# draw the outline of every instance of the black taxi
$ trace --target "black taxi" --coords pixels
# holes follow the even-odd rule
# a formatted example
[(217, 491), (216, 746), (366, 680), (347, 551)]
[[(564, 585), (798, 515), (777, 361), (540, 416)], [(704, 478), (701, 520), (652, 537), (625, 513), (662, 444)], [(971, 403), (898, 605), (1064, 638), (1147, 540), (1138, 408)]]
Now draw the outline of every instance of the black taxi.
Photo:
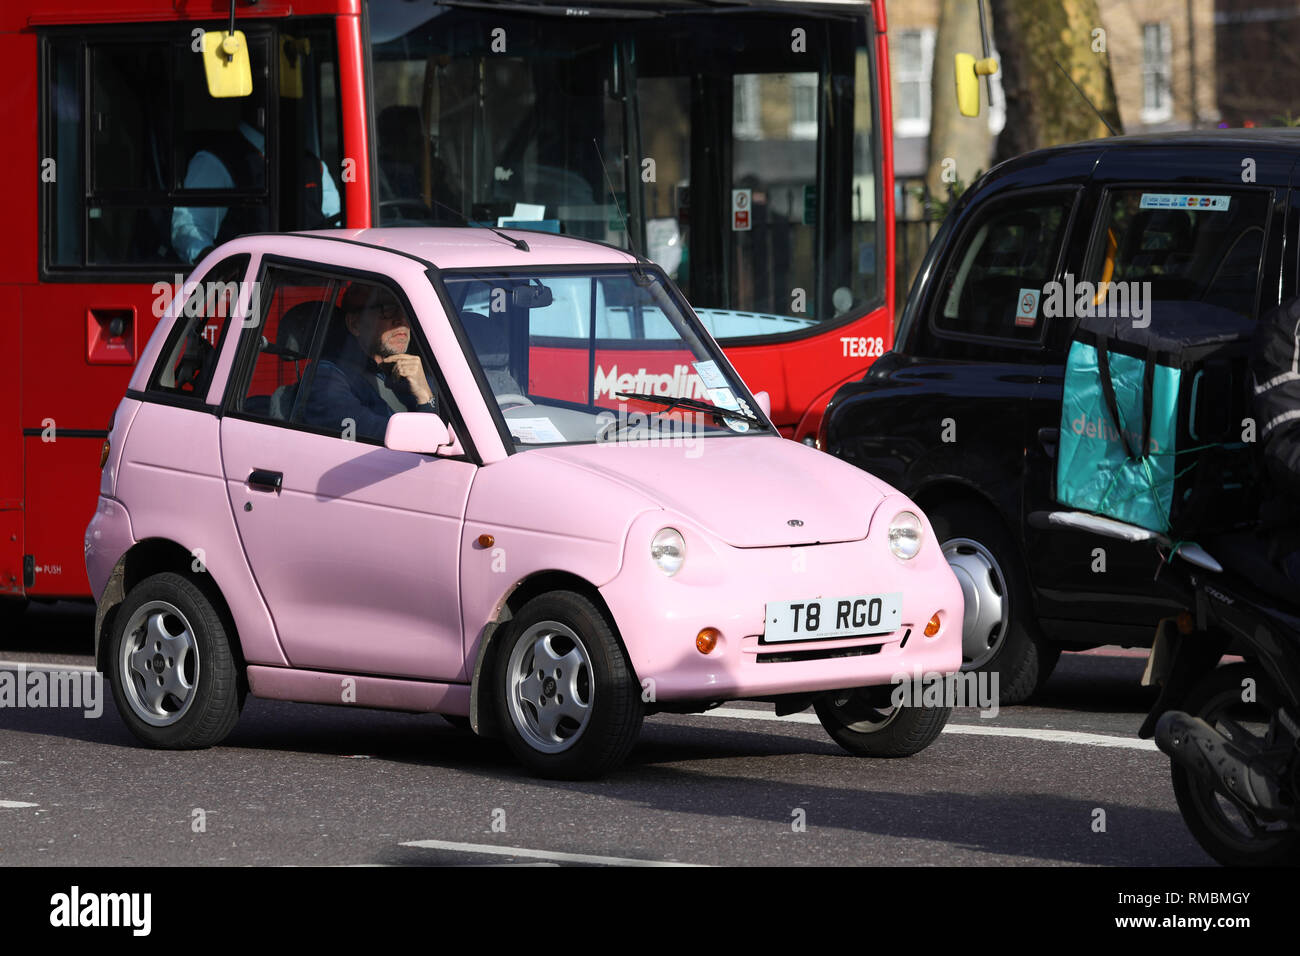
[(1152, 549), (1146, 544), (1114, 541), (1040, 520), (1056, 506), (1056, 485), (1066, 356), (1077, 322), (1106, 289), (1123, 291), (1136, 322), (1157, 302), (1202, 302), (1252, 320), (1297, 292), (1297, 230), (1300, 225), (1300, 129), (1248, 129), (1117, 137), (1050, 148), (1022, 155), (991, 169), (959, 198), (929, 248), (900, 319), (895, 348), (876, 361), (863, 380), (842, 386), (828, 407), (818, 441), (824, 449), (877, 475), (913, 498), (929, 515), (967, 598), (962, 648), (965, 669), (997, 672), (1002, 703), (1024, 701), (1048, 678), (1061, 652), (1109, 644), (1149, 646), (1157, 621), (1178, 610), (1153, 584)]

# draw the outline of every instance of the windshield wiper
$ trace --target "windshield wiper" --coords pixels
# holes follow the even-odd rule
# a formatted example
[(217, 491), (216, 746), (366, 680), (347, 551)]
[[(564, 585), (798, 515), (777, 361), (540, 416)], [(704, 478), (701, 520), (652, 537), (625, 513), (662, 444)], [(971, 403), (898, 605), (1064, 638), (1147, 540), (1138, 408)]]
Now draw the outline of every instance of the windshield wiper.
[(616, 399), (636, 399), (661, 404), (668, 410), (675, 408), (683, 408), (710, 414), (719, 420), (732, 419), (750, 422), (765, 428), (768, 423), (752, 415), (686, 397), (675, 397), (633, 392), (611, 395)]

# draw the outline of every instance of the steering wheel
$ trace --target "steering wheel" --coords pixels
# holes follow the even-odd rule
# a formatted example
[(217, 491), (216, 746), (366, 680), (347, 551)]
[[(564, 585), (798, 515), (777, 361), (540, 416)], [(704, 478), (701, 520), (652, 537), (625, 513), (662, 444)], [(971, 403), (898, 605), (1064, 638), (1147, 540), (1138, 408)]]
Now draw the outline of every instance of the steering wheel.
[(532, 406), (536, 404), (524, 395), (516, 393), (505, 393), (496, 395), (496, 399), (502, 411), (515, 407)]

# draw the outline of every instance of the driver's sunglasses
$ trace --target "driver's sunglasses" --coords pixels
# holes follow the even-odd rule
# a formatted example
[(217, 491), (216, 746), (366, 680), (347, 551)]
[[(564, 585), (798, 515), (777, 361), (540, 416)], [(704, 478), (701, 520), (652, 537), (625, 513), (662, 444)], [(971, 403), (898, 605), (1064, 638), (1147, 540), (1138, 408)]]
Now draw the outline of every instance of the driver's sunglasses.
[(362, 312), (369, 313), (379, 313), (379, 317), (388, 322), (393, 322), (401, 320), (405, 320), (405, 313), (398, 304), (389, 302), (381, 305), (369, 305), (363, 308)]

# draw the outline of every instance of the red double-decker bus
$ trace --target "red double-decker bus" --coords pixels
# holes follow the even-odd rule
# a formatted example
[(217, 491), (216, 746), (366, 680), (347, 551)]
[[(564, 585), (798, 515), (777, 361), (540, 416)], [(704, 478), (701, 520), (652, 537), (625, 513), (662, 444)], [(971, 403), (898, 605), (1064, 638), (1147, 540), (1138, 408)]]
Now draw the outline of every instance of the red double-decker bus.
[[(829, 396), (893, 344), (893, 187), (885, 20), (882, 3), (778, 0), (719, 5), (692, 0), (607, 0), (589, 7), (541, 0), (258, 0), (9, 0), (0, 11), (0, 55), (7, 66), (0, 116), (9, 138), (0, 160), (6, 195), (0, 292), (0, 600), (88, 596), (81, 537), (95, 500), (101, 442), (136, 358), (178, 283), (205, 249), (241, 232), (383, 225), (482, 224), (563, 232), (632, 248), (659, 263), (675, 279), (751, 386), (771, 393), (774, 420), (790, 438), (812, 439)], [(251, 88), (246, 95), (215, 97), (205, 70), (204, 35), (228, 30), (232, 15), (249, 57)], [(648, 356), (644, 367), (598, 369), (609, 386), (625, 377), (671, 391), (676, 372)]]

